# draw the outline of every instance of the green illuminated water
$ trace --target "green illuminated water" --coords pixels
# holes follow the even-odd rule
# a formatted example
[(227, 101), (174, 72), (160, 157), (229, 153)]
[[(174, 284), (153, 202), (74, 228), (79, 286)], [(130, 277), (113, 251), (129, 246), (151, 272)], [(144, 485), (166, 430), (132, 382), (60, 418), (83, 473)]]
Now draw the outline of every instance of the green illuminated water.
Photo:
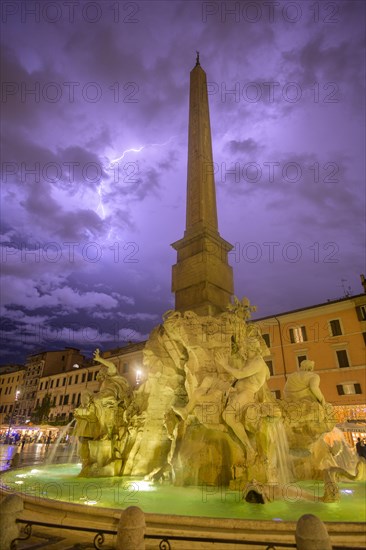
[(141, 478), (125, 477), (97, 478), (93, 479), (77, 477), (81, 468), (76, 464), (50, 465), (12, 470), (3, 473), (0, 479), (3, 485), (22, 494), (90, 506), (118, 508), (125, 508), (133, 505), (138, 506), (146, 512), (164, 514), (228, 518), (254, 519), (259, 520), (297, 521), (300, 516), (306, 513), (313, 513), (325, 521), (364, 522), (366, 518), (366, 498), (365, 483), (340, 483), (341, 501), (336, 503), (328, 503), (305, 501), (300, 498), (302, 490), (317, 496), (323, 495), (323, 483), (317, 481), (297, 482), (283, 488), (281, 499), (264, 505), (242, 502), (240, 491), (231, 491), (227, 488), (207, 486), (199, 487), (177, 487), (155, 484), (145, 481)]

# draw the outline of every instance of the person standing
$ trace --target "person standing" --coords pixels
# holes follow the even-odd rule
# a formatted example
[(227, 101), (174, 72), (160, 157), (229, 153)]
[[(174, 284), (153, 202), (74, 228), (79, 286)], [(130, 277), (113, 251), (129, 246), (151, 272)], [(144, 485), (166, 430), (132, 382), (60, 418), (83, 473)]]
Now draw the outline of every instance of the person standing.
[(356, 449), (357, 453), (360, 457), (365, 458), (366, 458), (366, 448), (362, 441), (361, 441), (360, 437), (357, 438)]

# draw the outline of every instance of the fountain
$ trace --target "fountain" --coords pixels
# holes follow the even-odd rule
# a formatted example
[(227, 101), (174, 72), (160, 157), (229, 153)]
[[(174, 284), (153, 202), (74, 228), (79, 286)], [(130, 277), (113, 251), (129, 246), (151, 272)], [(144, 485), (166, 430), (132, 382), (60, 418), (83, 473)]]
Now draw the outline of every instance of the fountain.
[(75, 431), (81, 442), (80, 454), (82, 463), (80, 477), (143, 476), (147, 481), (168, 482), (176, 486), (200, 486), (204, 484), (243, 487), (252, 482), (281, 486), (295, 481), (324, 478), (325, 472), (333, 467), (359, 479), (363, 476), (361, 466), (356, 474), (357, 458), (336, 429), (331, 406), (326, 403), (319, 387), (319, 376), (313, 372), (313, 362), (304, 360), (299, 372), (291, 374), (286, 384), (284, 401), (275, 399), (268, 388), (269, 370), (263, 358), (270, 353), (256, 323), (248, 321), (253, 308), (247, 299), (235, 299), (234, 304), (230, 304), (226, 312), (213, 316), (200, 316), (190, 311), (183, 313), (169, 311), (164, 316), (164, 322), (153, 330), (144, 350), (144, 364), (148, 373), (146, 381), (133, 393), (124, 378), (119, 376), (113, 363), (102, 358), (97, 349), (94, 359), (103, 364), (99, 376), (101, 384), (99, 394), (84, 394), (82, 405), (73, 412), (77, 421)]
[[(214, 316), (200, 316), (192, 312), (169, 311), (164, 316), (164, 322), (153, 330), (144, 350), (144, 364), (148, 374), (145, 382), (133, 392), (112, 362), (104, 360), (97, 349), (93, 357), (103, 365), (98, 375), (100, 386), (99, 393), (84, 392), (80, 406), (74, 412), (74, 437), (78, 437), (81, 466), (73, 466), (70, 471), (86, 484), (91, 479), (106, 478), (105, 483), (99, 480), (98, 487), (132, 487), (132, 492), (155, 494), (167, 488), (171, 495), (172, 487), (191, 488), (209, 500), (233, 492), (236, 502), (269, 503), (276, 501), (337, 502), (341, 496), (337, 483), (338, 479), (347, 484), (365, 479), (365, 463), (347, 444), (341, 431), (336, 428), (330, 405), (325, 402), (312, 361), (303, 361), (299, 372), (291, 375), (285, 387), (285, 400), (274, 399), (268, 387), (269, 371), (264, 358), (269, 353), (257, 324), (248, 320), (253, 309), (247, 298), (240, 301), (236, 298), (224, 313)], [(63, 479), (68, 470), (67, 466), (49, 467), (47, 471), (51, 478), (59, 471)], [(84, 498), (95, 503), (102, 499)]]
[(252, 538), (267, 536), (272, 541), (274, 533), (287, 543), (286, 532), (295, 532), (294, 521), (304, 514), (314, 513), (327, 523), (328, 531), (336, 540), (360, 542), (362, 534), (353, 522), (362, 522), (365, 516), (365, 486), (359, 482), (366, 477), (366, 461), (358, 458), (338, 429), (320, 390), (317, 376), (308, 362), (303, 363), (297, 377), (289, 377), (284, 400), (274, 399), (267, 384), (270, 375), (264, 359), (268, 350), (257, 325), (249, 321), (251, 307), (248, 300), (235, 300), (224, 313), (214, 316), (199, 316), (192, 312), (169, 311), (164, 317), (164, 322), (153, 330), (144, 350), (144, 364), (148, 373), (146, 381), (133, 392), (112, 363), (102, 358), (97, 349), (93, 357), (102, 364), (99, 374), (100, 388), (97, 394), (84, 393), (80, 407), (74, 411), (76, 422), (73, 435), (78, 438), (81, 464), (50, 465), (11, 471), (1, 477), (7, 489), (20, 493), (34, 516), (43, 518), (45, 510), (55, 523), (66, 518), (78, 525), (94, 526), (96, 521), (107, 529), (113, 528), (118, 509), (138, 505), (146, 514), (148, 528), (154, 532), (176, 533), (189, 532), (201, 537), (213, 527), (225, 537), (242, 536), (250, 532)]
[[(36, 471), (14, 471), (2, 477), (10, 489), (19, 489), (33, 510), (46, 509), (53, 514), (73, 515), (73, 520), (86, 525), (98, 521), (110, 526), (117, 508), (138, 504), (149, 516), (148, 523), (161, 533), (164, 526), (206, 533), (214, 526), (217, 532), (236, 533), (273, 533), (275, 529), (269, 519), (281, 522), (283, 531), (294, 532), (294, 525), (285, 523), (311, 511), (327, 521), (362, 521), (365, 515), (364, 487), (357, 482), (365, 478), (365, 460), (359, 460), (336, 428), (331, 406), (326, 403), (311, 362), (302, 362), (300, 371), (290, 376), (285, 388), (285, 400), (275, 400), (268, 388), (270, 373), (264, 358), (270, 353), (257, 324), (249, 320), (253, 308), (248, 299), (230, 301), (233, 291), (232, 270), (226, 258), (232, 247), (218, 233), (206, 80), (197, 55), (196, 65), (191, 73), (187, 203), (187, 224), (184, 237), (172, 245), (178, 252), (177, 264), (173, 268), (173, 287), (176, 297), (176, 308), (163, 315), (163, 323), (153, 329), (144, 349), (144, 364), (148, 378), (137, 390), (132, 391), (113, 363), (102, 358), (98, 349), (93, 356), (102, 366), (99, 373), (100, 388), (97, 394), (83, 393), (81, 405), (73, 412), (76, 420), (75, 435), (79, 441), (80, 466), (47, 466)], [(360, 531), (336, 528), (334, 536), (342, 532), (344, 542)], [(88, 506), (88, 514), (75, 505), (76, 501)], [(196, 516), (188, 518), (171, 518), (172, 514)]]

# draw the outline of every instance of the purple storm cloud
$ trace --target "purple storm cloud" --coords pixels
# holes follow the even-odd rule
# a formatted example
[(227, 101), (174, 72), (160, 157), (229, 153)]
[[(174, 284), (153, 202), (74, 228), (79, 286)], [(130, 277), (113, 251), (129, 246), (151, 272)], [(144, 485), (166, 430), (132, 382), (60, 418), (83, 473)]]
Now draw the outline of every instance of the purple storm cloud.
[(171, 288), (171, 267), (177, 259), (170, 244), (184, 236), (188, 126), (189, 75), (199, 49), (201, 65), (207, 74), (220, 234), (235, 246), (229, 257), (234, 270), (235, 295), (248, 297), (258, 307), (257, 316), (270, 315), (362, 292), (359, 276), (364, 271), (365, 141), (365, 58), (364, 41), (365, 3), (360, 1), (310, 2), (142, 1), (122, 2), (110, 0), (61, 2), (2, 1), (2, 81), (1, 116), (2, 268), (1, 327), (3, 363), (24, 362), (26, 354), (73, 345), (88, 355), (96, 346), (106, 349), (145, 339), (165, 311), (175, 306)]

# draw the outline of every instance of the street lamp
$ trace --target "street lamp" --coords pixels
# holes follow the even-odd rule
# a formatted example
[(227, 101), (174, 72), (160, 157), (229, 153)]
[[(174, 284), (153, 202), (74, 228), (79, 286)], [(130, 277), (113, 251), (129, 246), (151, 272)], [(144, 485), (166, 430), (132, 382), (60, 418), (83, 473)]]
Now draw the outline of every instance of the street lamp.
[(140, 384), (142, 380), (142, 370), (140, 369), (136, 369), (136, 378), (135, 380), (136, 386), (140, 385)]

